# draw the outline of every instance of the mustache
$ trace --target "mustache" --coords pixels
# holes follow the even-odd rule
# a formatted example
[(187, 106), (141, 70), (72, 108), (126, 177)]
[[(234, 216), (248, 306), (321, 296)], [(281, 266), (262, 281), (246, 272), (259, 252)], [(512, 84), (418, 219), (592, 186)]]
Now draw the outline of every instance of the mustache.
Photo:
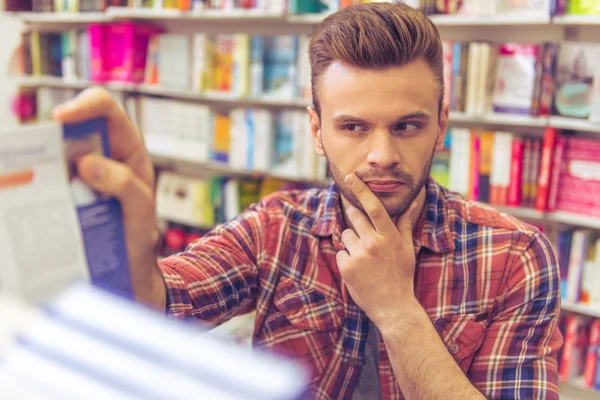
[(406, 184), (413, 184), (413, 179), (412, 175), (404, 171), (396, 169), (384, 170), (376, 169), (372, 169), (367, 171), (355, 171), (354, 174), (363, 181), (368, 180), (372, 180), (382, 178), (399, 180)]

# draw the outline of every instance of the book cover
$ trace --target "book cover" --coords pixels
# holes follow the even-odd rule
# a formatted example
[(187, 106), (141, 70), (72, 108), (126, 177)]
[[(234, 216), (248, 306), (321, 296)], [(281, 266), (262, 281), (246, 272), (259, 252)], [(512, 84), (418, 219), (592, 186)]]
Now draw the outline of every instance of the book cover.
[(286, 35), (265, 37), (264, 42), (264, 74), (263, 78), (265, 95), (273, 98), (284, 99), (291, 99), (295, 98), (297, 89), (296, 85), (297, 79), (297, 64), (298, 40), (296, 36)]
[(566, 301), (568, 278), (568, 274), (570, 255), (572, 244), (573, 230), (564, 230), (557, 233), (557, 256), (559, 265), (560, 279), (560, 283), (561, 299)]
[(230, 146), (230, 120), (228, 115), (216, 114), (215, 119), (215, 124), (212, 151), (212, 159), (219, 162), (223, 162), (227, 163), (228, 161)]
[(481, 160), (481, 139), (478, 133), (472, 133), (471, 140), (471, 149), (470, 170), (471, 172), (469, 176), (469, 194), (468, 199), (474, 201), (478, 201), (480, 193), (480, 183), (479, 179), (480, 171), (479, 167)]
[(480, 136), (480, 151), (479, 174), (479, 196), (478, 200), (482, 202), (490, 202), (490, 179), (492, 171), (492, 163), (494, 148), (494, 132), (482, 132)]
[(562, 382), (568, 382), (580, 376), (583, 372), (584, 363), (586, 355), (589, 335), (588, 318), (572, 314), (568, 314), (566, 321), (566, 326), (563, 349), (562, 358), (560, 366), (559, 375)]
[(547, 211), (555, 211), (557, 203), (561, 172), (563, 167), (562, 163), (564, 150), (566, 141), (559, 135), (556, 139), (556, 141), (553, 158), (551, 170), (551, 180), (548, 196)]
[(93, 82), (102, 83), (106, 82), (109, 79), (110, 67), (108, 63), (108, 44), (107, 40), (108, 30), (108, 25), (100, 24), (88, 24), (88, 35), (90, 50), (90, 77)]
[(512, 148), (513, 134), (506, 132), (496, 132), (494, 138), (492, 160), (492, 166), (490, 180), (490, 203), (496, 205), (506, 205), (507, 201), (508, 189), (510, 182), (510, 169), (512, 154)]
[(524, 155), (524, 141), (520, 138), (514, 138), (512, 144), (512, 156), (510, 172), (510, 182), (508, 190), (508, 197), (507, 201), (509, 206), (519, 206), (521, 202), (521, 193), (522, 187), (521, 183), (522, 179)]
[(570, 302), (577, 302), (580, 300), (582, 279), (585, 261), (587, 253), (589, 238), (591, 233), (587, 230), (579, 229), (574, 231), (572, 239), (568, 271), (566, 296), (565, 299)]
[(555, 64), (559, 46), (555, 43), (544, 43), (543, 47), (542, 66), (542, 70), (540, 82), (539, 107), (537, 114), (543, 116), (551, 114), (555, 89), (554, 78)]
[(586, 356), (583, 375), (584, 375), (584, 383), (586, 387), (593, 388), (597, 372), (597, 367), (599, 362), (600, 344), (600, 320), (596, 320), (591, 323), (589, 341), (588, 351)]
[(548, 207), (548, 199), (550, 187), (550, 182), (552, 171), (554, 151), (557, 137), (559, 133), (557, 129), (550, 127), (546, 127), (545, 130), (542, 148), (542, 152), (540, 164), (540, 171), (537, 183), (537, 194), (535, 204), (535, 208), (539, 211), (546, 211)]
[(191, 75), (190, 67), (191, 65), (190, 55), (191, 43), (191, 36), (183, 34), (173, 34), (169, 33), (159, 35), (159, 55), (158, 60), (159, 82), (162, 87), (185, 90), (189, 89), (192, 86), (190, 81)]
[(591, 43), (562, 42), (560, 46), (557, 63), (555, 77), (554, 114), (570, 117), (585, 118), (589, 117), (592, 101), (592, 90), (594, 73), (600, 61), (597, 56), (600, 45)]
[(500, 46), (499, 51), (497, 69), (494, 92), (493, 107), (494, 112), (512, 113), (521, 114), (530, 114), (532, 107), (532, 100), (534, 96), (534, 91), (536, 72), (536, 63), (538, 55), (538, 49), (536, 45), (526, 45), (514, 43), (508, 43)]

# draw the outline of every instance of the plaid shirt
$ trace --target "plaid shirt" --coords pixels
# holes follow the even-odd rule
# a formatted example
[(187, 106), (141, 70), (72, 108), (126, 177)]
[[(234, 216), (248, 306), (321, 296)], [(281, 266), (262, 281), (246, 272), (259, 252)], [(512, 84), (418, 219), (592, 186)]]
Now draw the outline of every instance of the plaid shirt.
[[(349, 399), (363, 364), (368, 321), (363, 311), (353, 302), (341, 280), (334, 256), (343, 246), (339, 239), (344, 227), (338, 190), (334, 184), (326, 190), (297, 191), (270, 195), (234, 220), (217, 228), (182, 253), (164, 260), (159, 264), (165, 276), (170, 313), (177, 317), (193, 316), (213, 324), (219, 324), (236, 315), (257, 310), (253, 342), (256, 347), (282, 352), (307, 365), (312, 374), (308, 397), (319, 399)], [(416, 295), (452, 355), (470, 381), (488, 398), (558, 399), (556, 352), (563, 341), (556, 324), (560, 306), (558, 265), (551, 244), (537, 229), (479, 203), (469, 202), (429, 180), (424, 211), (415, 231), (414, 240), (417, 263), (415, 282)], [(379, 375), (383, 399), (403, 399), (401, 389), (396, 380), (384, 344), (379, 342)]]

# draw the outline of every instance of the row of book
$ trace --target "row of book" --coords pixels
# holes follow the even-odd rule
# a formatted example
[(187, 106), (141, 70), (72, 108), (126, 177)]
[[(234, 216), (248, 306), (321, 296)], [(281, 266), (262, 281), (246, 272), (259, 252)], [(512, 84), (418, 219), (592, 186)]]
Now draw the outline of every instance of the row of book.
[(156, 189), (157, 215), (159, 219), (176, 223), (193, 228), (186, 231), (180, 230), (165, 236), (162, 254), (169, 255), (180, 251), (216, 224), (225, 222), (233, 219), (252, 204), (257, 203), (264, 197), (277, 191), (303, 189), (310, 187), (306, 184), (273, 178), (258, 179), (254, 178), (238, 178), (210, 177), (202, 178), (192, 177), (172, 172), (164, 171), (159, 174)]
[(562, 313), (559, 322), (559, 326), (564, 339), (564, 343), (557, 356), (559, 376), (561, 382), (583, 381), (584, 386), (588, 388), (600, 391), (600, 319), (596, 319), (581, 315), (569, 313)]
[[(32, 31), (24, 34), (20, 55), (14, 67), (15, 72), (24, 75), (61, 77), (68, 82), (79, 79), (97, 83), (116, 82), (143, 83), (171, 89), (228, 94), (245, 97), (261, 97), (286, 101), (311, 98), (311, 76), (308, 52), (310, 37), (306, 35), (261, 36), (244, 34), (181, 34), (165, 33), (157, 26), (128, 22), (90, 24), (86, 30), (55, 33)], [(600, 44), (580, 42), (530, 44), (444, 41), (444, 69), (447, 101), (453, 111), (481, 114), (492, 112), (538, 115), (556, 115), (600, 121)]]
[(444, 67), (446, 90), (446, 99), (452, 110), (477, 114), (493, 112), (504, 113), (529, 114), (534, 116), (547, 115), (558, 115), (577, 118), (588, 118), (595, 122), (600, 122), (600, 44), (579, 42), (545, 43), (537, 45), (512, 43), (500, 44), (481, 42), (462, 42), (444, 41)]
[[(160, 9), (199, 12), (209, 10), (217, 10), (230, 11), (241, 10), (280, 15), (289, 14), (330, 13), (349, 6), (382, 0), (291, 0), (287, 1), (275, 0), (4, 0), (6, 11), (63, 12), (102, 12), (108, 7), (123, 7), (147, 9)], [(594, 1), (584, 0), (525, 0), (521, 1), (507, 0), (463, 0), (459, 1), (449, 0), (442, 1), (436, 0), (387, 0), (393, 3), (406, 3), (421, 10), (428, 15), (439, 14), (451, 14), (485, 16), (492, 15), (523, 15), (544, 16), (568, 14), (600, 14), (600, 8)]]
[[(195, 162), (216, 162), (224, 164), (236, 170), (266, 172), (279, 177), (319, 181), (327, 178), (326, 160), (316, 154), (306, 111), (292, 110), (280, 110), (276, 111), (257, 108), (236, 108), (227, 113), (216, 112), (207, 105), (144, 96), (134, 100), (136, 105), (129, 105), (130, 114), (137, 113), (138, 124), (145, 137), (146, 143), (151, 153), (158, 155), (173, 156)], [(130, 110), (137, 106), (135, 111)]]
[(526, 135), (522, 136), (507, 132), (494, 132), (474, 130), (463, 128), (452, 128), (449, 134), (451, 138), (450, 149), (437, 155), (434, 168), (442, 178), (438, 179), (443, 182), (447, 180), (449, 188), (458, 192), (470, 199), (501, 206), (532, 207), (540, 211), (563, 211), (596, 217), (600, 217), (600, 197), (591, 194), (600, 192), (600, 139), (577, 136), (561, 132), (553, 128), (546, 128), (544, 138)]
[(308, 57), (309, 35), (252, 36), (247, 34), (196, 34), (192, 35), (164, 33), (158, 26), (128, 22), (106, 24), (91, 24), (84, 30), (72, 30), (65, 32), (45, 32), (33, 31), (24, 33), (20, 52), (13, 68), (15, 73), (25, 75), (62, 77), (65, 81), (84, 80), (96, 83), (119, 82), (152, 84), (167, 88), (205, 92), (229, 93), (240, 96), (261, 96), (289, 100), (301, 98), (310, 99), (310, 67)]
[(581, 229), (558, 231), (555, 246), (560, 268), (562, 299), (570, 303), (592, 304), (600, 307), (600, 233), (597, 231)]
[[(237, 11), (247, 11), (273, 15), (320, 13), (331, 13), (348, 6), (376, 1), (379, 0), (291, 0), (287, 1), (279, 0), (5, 0), (5, 11), (63, 12), (103, 12), (109, 7), (126, 7), (136, 9), (176, 10), (184, 12), (200, 12), (208, 10)], [(407, 3), (416, 7), (420, 5), (418, 0), (391, 0), (388, 2)], [(433, 10), (434, 1), (423, 2), (426, 9)]]

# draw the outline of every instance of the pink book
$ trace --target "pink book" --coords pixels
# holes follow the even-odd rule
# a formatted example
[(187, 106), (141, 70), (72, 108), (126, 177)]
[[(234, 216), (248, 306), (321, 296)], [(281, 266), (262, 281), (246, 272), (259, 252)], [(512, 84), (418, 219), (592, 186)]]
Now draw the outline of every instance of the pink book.
[(600, 320), (595, 320), (592, 324), (590, 330), (590, 337), (588, 349), (584, 367), (584, 382), (585, 386), (592, 388), (594, 385), (596, 374), (597, 367), (598, 363), (598, 354), (600, 350)]
[(471, 167), (471, 176), (470, 180), (471, 186), (471, 193), (470, 200), (477, 201), (479, 200), (479, 177), (480, 173), (479, 169), (480, 161), (480, 147), (481, 138), (475, 133), (472, 137), (472, 147), (470, 169)]
[(510, 182), (508, 190), (508, 206), (519, 206), (521, 202), (521, 183), (523, 168), (523, 154), (524, 144), (522, 138), (515, 138), (513, 141), (512, 152), (512, 156), (510, 176)]
[(563, 156), (565, 145), (565, 140), (560, 136), (558, 135), (553, 158), (552, 172), (551, 176), (550, 187), (548, 197), (548, 205), (547, 207), (548, 211), (554, 211), (556, 208), (558, 194), (558, 190), (560, 182), (560, 177), (561, 173)]
[(109, 33), (111, 61), (111, 79), (115, 81), (125, 82), (144, 83), (146, 59), (150, 37), (151, 35), (160, 31), (160, 28), (149, 25), (128, 22), (123, 23), (112, 24)]
[(110, 68), (107, 61), (108, 54), (107, 47), (107, 37), (108, 25), (100, 24), (90, 24), (88, 27), (88, 31), (90, 51), (90, 77), (93, 82), (104, 83), (109, 79)]
[(587, 353), (588, 333), (587, 319), (578, 315), (567, 315), (566, 325), (566, 329), (559, 375), (562, 382), (568, 382), (582, 375), (584, 364), (584, 359)]

